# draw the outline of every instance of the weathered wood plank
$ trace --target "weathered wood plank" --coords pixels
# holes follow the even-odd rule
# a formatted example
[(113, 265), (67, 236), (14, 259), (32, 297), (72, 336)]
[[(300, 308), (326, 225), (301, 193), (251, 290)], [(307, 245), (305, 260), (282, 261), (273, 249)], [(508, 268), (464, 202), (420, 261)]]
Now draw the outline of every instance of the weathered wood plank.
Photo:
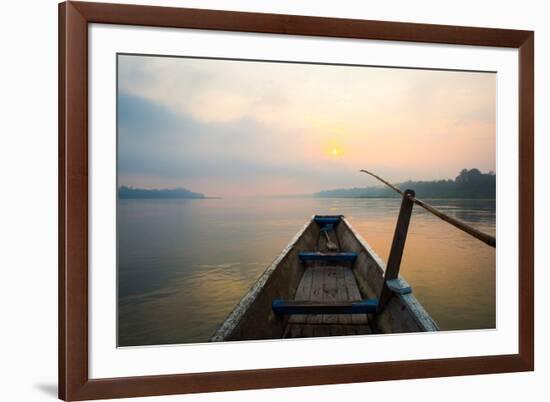
[[(299, 301), (309, 301), (310, 299), (311, 290), (312, 286), (313, 272), (311, 268), (307, 268), (303, 274), (295, 296), (294, 300)], [(289, 324), (294, 323), (303, 323), (307, 321), (307, 315), (292, 315), (289, 320)]]
[[(346, 288), (348, 295), (348, 301), (354, 301), (361, 300), (361, 295), (357, 286), (357, 282), (356, 281), (353, 273), (351, 269), (349, 269), (344, 271), (345, 278)], [(368, 318), (366, 314), (362, 314), (360, 315), (351, 315), (351, 322), (354, 324), (368, 324)]]
[(313, 328), (313, 335), (316, 337), (326, 337), (331, 335), (330, 330), (331, 325), (314, 325)]
[(397, 279), (399, 275), (400, 267), (403, 253), (408, 232), (409, 225), (414, 203), (409, 197), (410, 196), (414, 197), (415, 193), (411, 190), (406, 190), (403, 196), (396, 226), (385, 273), (384, 278), (384, 285), (379, 299), (380, 309), (382, 310), (388, 301), (394, 294), (387, 284), (389, 280)]
[(372, 334), (372, 328), (368, 325), (358, 325), (356, 326), (355, 326), (358, 335), (371, 334)]
[[(328, 266), (323, 269), (324, 278), (323, 287), (323, 302), (327, 304), (336, 302), (337, 288), (337, 277), (336, 279), (337, 272), (336, 267)], [(326, 324), (334, 324), (338, 323), (338, 315), (334, 314), (324, 314), (322, 318), (322, 322)]]
[(302, 336), (302, 326), (300, 325), (291, 325), (290, 334), (290, 336), (288, 337), (294, 338), (298, 338)]
[[(339, 266), (327, 266), (325, 267), (313, 267), (307, 268), (303, 275), (302, 280), (297, 290), (295, 300), (287, 303), (290, 309), (294, 306), (299, 306), (304, 305), (306, 308), (308, 303), (324, 305), (341, 305), (346, 303), (362, 301), (362, 298), (357, 286), (353, 273), (350, 268)], [(351, 331), (344, 328), (337, 329), (337, 324), (346, 325), (368, 325), (368, 318), (366, 314), (334, 314), (293, 314), (289, 319), (288, 324), (316, 325), (323, 324), (328, 324), (336, 326), (331, 332), (332, 333), (345, 335)]]
[(300, 252), (299, 257), (301, 261), (315, 261), (338, 262), (353, 262), (357, 257), (357, 253), (353, 252)]
[[(311, 267), (309, 268), (312, 272), (312, 284), (309, 301), (316, 302), (323, 302), (323, 289), (325, 276), (324, 275), (324, 267)], [(309, 324), (319, 324), (323, 322), (323, 315), (308, 315), (306, 322)]]
[(301, 328), (301, 336), (304, 337), (312, 337), (314, 336), (313, 329), (314, 325), (300, 324)]
[[(346, 268), (344, 267), (338, 267), (337, 271), (336, 280), (337, 284), (336, 285), (337, 289), (336, 300), (339, 301), (349, 301), (348, 296), (348, 292), (346, 288), (345, 274)], [(340, 314), (338, 317), (338, 323), (348, 325), (346, 324), (351, 324), (352, 320), (350, 315), (346, 315)]]

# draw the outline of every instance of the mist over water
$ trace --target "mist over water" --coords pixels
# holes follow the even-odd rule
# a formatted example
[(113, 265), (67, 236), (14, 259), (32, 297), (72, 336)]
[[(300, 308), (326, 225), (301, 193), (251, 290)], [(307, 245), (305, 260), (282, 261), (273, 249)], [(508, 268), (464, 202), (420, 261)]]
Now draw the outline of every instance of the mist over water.
[[(132, 199), (118, 200), (118, 346), (190, 343), (207, 341), (235, 305), (302, 226), (315, 214), (343, 214), (385, 262), (387, 259), (401, 199), (271, 198), (228, 198), (224, 199)], [(415, 206), (400, 273), (412, 285), (414, 293), (442, 330), (495, 328), (495, 250)], [(444, 212), (470, 223), (482, 231), (495, 234), (495, 200), (437, 200), (428, 201)]]

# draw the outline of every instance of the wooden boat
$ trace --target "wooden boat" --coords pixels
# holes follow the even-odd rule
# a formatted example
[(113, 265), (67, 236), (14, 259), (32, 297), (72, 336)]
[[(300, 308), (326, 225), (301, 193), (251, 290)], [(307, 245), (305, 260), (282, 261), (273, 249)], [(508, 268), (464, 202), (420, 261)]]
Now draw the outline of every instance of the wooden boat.
[(393, 268), (393, 277), (389, 277), (384, 263), (353, 228), (344, 216), (314, 216), (297, 234), (290, 243), (267, 269), (212, 336), (211, 341), (249, 340), (391, 333), (438, 331), (436, 324), (411, 292), (411, 287), (398, 275), (402, 252), (408, 227), (408, 218), (404, 228), (400, 226), (401, 215), (406, 215), (401, 211), (391, 252), (397, 255), (397, 271)]

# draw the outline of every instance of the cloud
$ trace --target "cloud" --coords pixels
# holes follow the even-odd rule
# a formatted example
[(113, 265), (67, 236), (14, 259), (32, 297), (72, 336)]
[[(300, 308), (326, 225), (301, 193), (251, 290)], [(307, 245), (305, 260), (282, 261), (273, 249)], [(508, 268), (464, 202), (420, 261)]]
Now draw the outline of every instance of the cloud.
[[(453, 178), (463, 166), (475, 166), (484, 171), (495, 170), (496, 106), (496, 74), (361, 67), (353, 67), (159, 57), (119, 56), (119, 165), (121, 177), (127, 185), (156, 186), (180, 185), (209, 195), (212, 191), (233, 192), (236, 186), (268, 193), (271, 182), (273, 191), (293, 192), (316, 191), (323, 188), (362, 185), (366, 180), (355, 173), (362, 167), (389, 173), (392, 181)], [(330, 157), (333, 148), (339, 149), (339, 158)]]
[[(182, 113), (177, 114), (157, 103), (121, 92), (119, 96), (118, 153), (119, 181), (121, 185), (140, 185), (128, 179), (148, 177), (152, 182), (148, 186), (154, 186), (154, 182), (162, 178), (169, 183), (186, 186), (188, 182), (197, 183), (203, 181), (200, 185), (218, 180), (244, 185), (264, 181), (270, 177), (290, 177), (316, 180), (319, 175), (326, 177), (328, 168), (305, 163), (298, 150), (288, 146), (288, 139), (293, 137), (292, 133), (281, 132), (278, 128), (265, 126), (251, 118), (241, 118), (228, 123), (204, 123)], [(191, 186), (192, 190), (202, 190)], [(301, 135), (294, 132), (294, 137)]]
[[(258, 75), (253, 66), (245, 65), (241, 62), (193, 59), (154, 57), (119, 56), (119, 89), (129, 94), (141, 96), (160, 103), (177, 113), (188, 114), (199, 120), (206, 122), (228, 122), (250, 113), (267, 115), (288, 101), (288, 96), (284, 94), (277, 79), (265, 79), (265, 73)], [(271, 66), (274, 71), (268, 72), (276, 76), (278, 72), (276, 66)]]

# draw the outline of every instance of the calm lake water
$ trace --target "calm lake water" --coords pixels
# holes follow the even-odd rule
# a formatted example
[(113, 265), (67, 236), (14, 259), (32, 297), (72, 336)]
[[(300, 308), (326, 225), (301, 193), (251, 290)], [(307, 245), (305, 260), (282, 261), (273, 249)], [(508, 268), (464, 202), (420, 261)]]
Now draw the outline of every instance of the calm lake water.
[[(387, 260), (401, 199), (337, 199), (303, 198), (271, 199), (236, 198), (230, 199), (120, 200), (118, 212), (119, 304), (118, 314), (119, 346), (205, 342), (212, 334), (254, 282), (313, 214), (344, 214), (383, 260)], [(415, 206), (403, 259), (401, 273), (412, 286), (414, 293), (442, 330), (495, 328), (495, 250)], [(470, 223), (482, 231), (495, 234), (495, 200), (428, 200), (432, 205), (449, 214)]]

